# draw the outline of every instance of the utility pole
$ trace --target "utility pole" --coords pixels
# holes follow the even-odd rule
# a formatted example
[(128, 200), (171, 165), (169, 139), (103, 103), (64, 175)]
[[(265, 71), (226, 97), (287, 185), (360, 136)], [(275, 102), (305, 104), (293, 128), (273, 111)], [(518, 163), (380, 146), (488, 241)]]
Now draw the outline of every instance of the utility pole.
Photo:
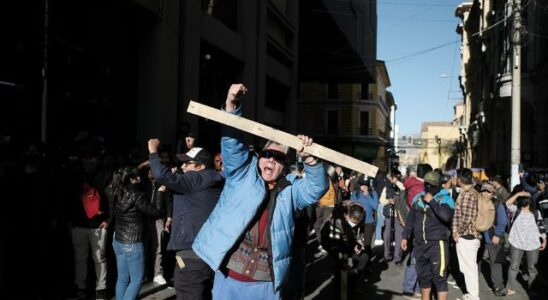
[(47, 118), (48, 86), (48, 47), (49, 15), (49, 0), (44, 0), (44, 14), (43, 51), (43, 56), (42, 77), (43, 81), (42, 92), (42, 97), (41, 120), (41, 141), (46, 144), (47, 138)]
[(442, 162), (441, 145), (441, 139), (437, 134), (435, 137), (435, 141), (437, 145), (438, 151), (438, 168), (441, 168), (442, 166)]
[(513, 17), (513, 27), (511, 32), (512, 54), (512, 110), (511, 155), (511, 188), (518, 184), (519, 184), (518, 169), (520, 162), (520, 155), (521, 149), (520, 145), (521, 133), (521, 33), (522, 29), (521, 18), (521, 0), (514, 0), (514, 5), (512, 9)]

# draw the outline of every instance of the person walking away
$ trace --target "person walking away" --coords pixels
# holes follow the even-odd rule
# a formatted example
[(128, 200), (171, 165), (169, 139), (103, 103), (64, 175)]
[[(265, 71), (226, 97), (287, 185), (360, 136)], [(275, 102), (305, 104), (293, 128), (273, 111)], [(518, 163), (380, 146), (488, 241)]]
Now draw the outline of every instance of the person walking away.
[(71, 235), (74, 252), (74, 259), (75, 271), (74, 282), (77, 289), (77, 297), (81, 299), (87, 296), (88, 257), (91, 249), (91, 255), (94, 263), (96, 278), (95, 289), (96, 299), (106, 299), (107, 289), (107, 261), (106, 254), (107, 230), (112, 220), (109, 210), (109, 204), (105, 196), (99, 188), (92, 185), (93, 180), (92, 175), (88, 173), (83, 180), (78, 182), (79, 193), (73, 195), (73, 201), (71, 201), (70, 220)]
[(408, 211), (407, 203), (405, 195), (405, 189), (401, 181), (401, 173), (397, 170), (393, 170), (390, 176), (391, 186), (387, 195), (387, 197), (389, 204), (384, 207), (383, 212), (385, 219), (384, 239), (386, 242), (384, 245), (385, 260), (389, 261), (393, 260), (396, 265), (401, 265), (402, 259), (402, 253), (400, 245)]
[(138, 298), (144, 274), (144, 251), (142, 239), (145, 220), (143, 215), (154, 216), (158, 216), (163, 212), (157, 197), (154, 203), (150, 203), (145, 194), (137, 189), (137, 186), (140, 182), (139, 170), (135, 167), (124, 167), (114, 172), (111, 189), (112, 193), (115, 226), (114, 231), (113, 246), (116, 257), (117, 269), (118, 274), (115, 291), (116, 295), (116, 299), (125, 300), (133, 300)]
[[(196, 254), (215, 271), (213, 291), (213, 299), (280, 299), (280, 290), (285, 282), (292, 258), (291, 254), (294, 232), (294, 212), (314, 204), (328, 189), (328, 181), (323, 163), (303, 151), (305, 146), (312, 146), (313, 140), (308, 137), (299, 135), (303, 148), (297, 149), (297, 154), (303, 158), (305, 175), (301, 180), (292, 174), (285, 176), (283, 171), (287, 165), (287, 147), (269, 140), (257, 156), (253, 155), (244, 144), (243, 132), (226, 126), (222, 126), (221, 149), (225, 168), (226, 182), (219, 202), (197, 235), (192, 247)], [(240, 116), (243, 110), (238, 98), (248, 89), (242, 84), (233, 84), (229, 89), (224, 108), (225, 112)]]
[(213, 278), (213, 272), (203, 260), (198, 257), (191, 247), (198, 232), (217, 203), (224, 183), (222, 175), (211, 168), (211, 157), (208, 151), (199, 147), (195, 147), (185, 153), (180, 153), (175, 156), (182, 162), (183, 173), (173, 173), (171, 169), (160, 161), (158, 150), (161, 142), (157, 139), (148, 140), (149, 160), (152, 173), (158, 184), (165, 185), (173, 194), (173, 211), (170, 237), (167, 249), (175, 252), (176, 263), (174, 267), (173, 281), (178, 300), (187, 299), (206, 299), (210, 298), (211, 283)]
[(465, 168), (457, 170), (457, 183), (461, 190), (456, 202), (454, 215), (452, 225), (452, 233), (456, 246), (459, 268), (463, 275), (464, 275), (467, 293), (463, 295), (463, 299), (470, 300), (475, 300), (479, 299), (479, 276), (477, 260), (477, 255), (480, 245), (481, 234), (475, 229), (475, 222), (478, 212), (478, 192), (475, 190), (472, 178), (472, 170)]

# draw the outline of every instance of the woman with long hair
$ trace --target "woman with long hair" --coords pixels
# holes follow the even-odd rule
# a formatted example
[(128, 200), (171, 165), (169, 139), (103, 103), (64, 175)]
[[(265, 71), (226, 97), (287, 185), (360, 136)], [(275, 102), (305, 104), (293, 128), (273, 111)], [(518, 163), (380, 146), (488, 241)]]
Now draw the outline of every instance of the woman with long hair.
[(124, 167), (114, 172), (111, 189), (112, 193), (114, 217), (115, 224), (114, 231), (113, 247), (116, 255), (118, 276), (115, 291), (117, 300), (132, 300), (137, 298), (140, 290), (144, 272), (144, 258), (142, 238), (144, 222), (143, 215), (158, 216), (162, 213), (159, 198), (153, 199), (154, 203), (150, 203), (145, 194), (137, 189), (137, 186), (140, 182), (139, 170), (135, 167)]
[(507, 209), (513, 214), (509, 236), (508, 240), (511, 246), (510, 250), (511, 262), (508, 272), (508, 279), (506, 293), (508, 295), (515, 294), (516, 281), (516, 277), (519, 272), (523, 256), (526, 255), (527, 259), (527, 268), (529, 273), (528, 282), (528, 289), (530, 293), (537, 274), (536, 264), (538, 260), (539, 252), (545, 249), (546, 245), (546, 230), (541, 216), (538, 210), (532, 208), (532, 200), (531, 195), (527, 192), (524, 191), (516, 193), (506, 201)]

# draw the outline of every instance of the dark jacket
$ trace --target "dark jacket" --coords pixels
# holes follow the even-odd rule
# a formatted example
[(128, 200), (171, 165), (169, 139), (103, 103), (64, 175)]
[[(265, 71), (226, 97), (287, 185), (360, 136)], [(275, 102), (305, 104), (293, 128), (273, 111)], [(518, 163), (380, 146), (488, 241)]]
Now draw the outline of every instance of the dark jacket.
[(329, 253), (335, 257), (341, 257), (338, 255), (342, 253), (342, 257), (347, 256), (351, 256), (354, 252), (355, 246), (362, 247), (364, 244), (364, 224), (362, 221), (354, 227), (351, 227), (347, 222), (344, 216), (342, 216), (331, 219), (325, 223), (321, 230), (322, 242), (322, 247)]
[(133, 186), (124, 189), (123, 197), (115, 198), (113, 204), (115, 227), (115, 240), (121, 243), (131, 244), (141, 242), (144, 223), (143, 214), (154, 216), (159, 216), (162, 212), (159, 201), (157, 200), (151, 204), (145, 194), (137, 189)]
[(190, 249), (195, 238), (217, 203), (224, 184), (224, 178), (213, 169), (206, 169), (199, 171), (193, 171), (182, 174), (176, 173), (172, 173), (170, 168), (163, 165), (157, 153), (154, 153), (149, 155), (150, 166), (154, 177), (158, 183), (167, 186), (173, 193), (173, 206), (172, 229), (168, 246), (168, 250), (186, 250)]
[(418, 245), (426, 243), (430, 241), (448, 240), (449, 236), (449, 228), (454, 209), (454, 202), (447, 190), (442, 189), (434, 195), (434, 199), (427, 203), (422, 200), (425, 194), (423, 191), (414, 198), (412, 206), (408, 214), (406, 224), (402, 235), (403, 239), (409, 240), (413, 233), (414, 239), (414, 244)]

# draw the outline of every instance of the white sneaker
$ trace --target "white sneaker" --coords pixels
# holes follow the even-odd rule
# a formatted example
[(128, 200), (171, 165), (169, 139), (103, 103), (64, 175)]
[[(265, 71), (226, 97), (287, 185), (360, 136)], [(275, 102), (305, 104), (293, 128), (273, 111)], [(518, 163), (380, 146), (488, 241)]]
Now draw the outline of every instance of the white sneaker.
[(168, 283), (167, 282), (163, 276), (161, 275), (157, 275), (153, 278), (153, 282), (154, 282), (160, 285), (164, 285)]
[(457, 297), (456, 300), (467, 300), (471, 299), (470, 295), (468, 294), (464, 294), (460, 297)]
[(375, 240), (374, 243), (375, 246), (380, 246), (384, 244), (384, 241), (382, 240)]

